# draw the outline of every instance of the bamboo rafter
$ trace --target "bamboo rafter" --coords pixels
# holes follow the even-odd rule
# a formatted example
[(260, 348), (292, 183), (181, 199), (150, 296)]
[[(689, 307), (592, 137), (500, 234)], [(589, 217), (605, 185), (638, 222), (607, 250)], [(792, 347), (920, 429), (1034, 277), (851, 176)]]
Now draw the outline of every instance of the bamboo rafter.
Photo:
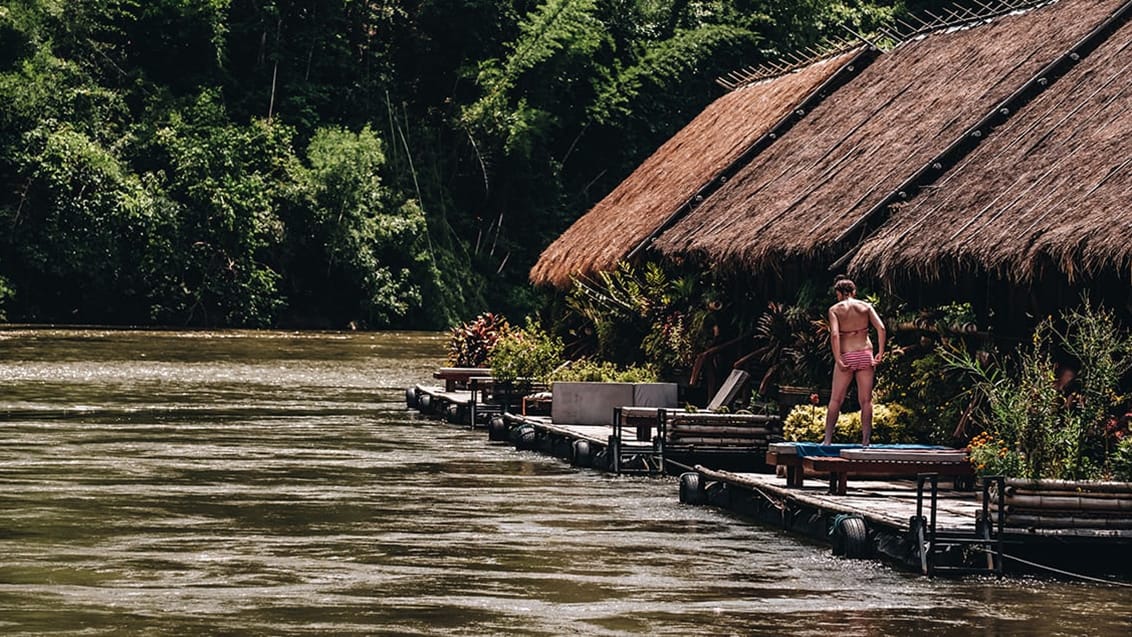
[(864, 44), (871, 48), (887, 51), (903, 43), (933, 32), (964, 28), (1010, 13), (1026, 10), (1049, 3), (1053, 0), (990, 0), (983, 2), (976, 0), (977, 7), (956, 6), (942, 10), (940, 15), (927, 11), (906, 16), (907, 20), (896, 18), (892, 24), (880, 27), (874, 35), (861, 34), (846, 27), (842, 27), (852, 37), (837, 39), (825, 37), (817, 45), (783, 53), (776, 59), (728, 73), (716, 79), (717, 83), (730, 91), (754, 83), (788, 74), (827, 58), (847, 52)]

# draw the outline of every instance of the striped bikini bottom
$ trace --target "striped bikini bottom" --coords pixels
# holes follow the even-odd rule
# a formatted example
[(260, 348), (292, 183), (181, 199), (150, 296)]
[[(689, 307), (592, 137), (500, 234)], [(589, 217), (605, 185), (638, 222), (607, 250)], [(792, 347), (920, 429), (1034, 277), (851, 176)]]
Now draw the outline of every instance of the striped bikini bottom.
[(842, 359), (845, 365), (852, 371), (856, 372), (874, 367), (874, 363), (873, 354), (871, 349), (864, 349), (842, 353)]

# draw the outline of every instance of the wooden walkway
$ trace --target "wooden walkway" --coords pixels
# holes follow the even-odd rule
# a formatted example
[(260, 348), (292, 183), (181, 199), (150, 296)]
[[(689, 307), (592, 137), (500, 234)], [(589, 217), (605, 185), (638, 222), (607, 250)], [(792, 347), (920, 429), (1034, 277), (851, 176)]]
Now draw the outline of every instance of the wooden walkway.
[[(698, 465), (697, 471), (709, 478), (758, 492), (769, 500), (781, 503), (788, 501), (795, 505), (841, 514), (860, 515), (872, 525), (880, 525), (899, 532), (907, 532), (910, 528), (909, 520), (916, 514), (916, 482), (912, 480), (854, 480), (849, 486), (845, 495), (831, 495), (824, 481), (817, 479), (809, 481), (814, 486), (788, 487), (786, 478), (768, 474), (736, 473), (708, 469)], [(942, 530), (974, 533), (976, 519), (982, 508), (976, 491), (956, 491), (941, 482), (937, 502), (937, 527)], [(924, 516), (929, 514), (929, 491), (925, 491)]]
[(506, 413), (505, 417), (514, 422), (520, 424), (526, 423), (548, 433), (578, 440), (585, 440), (592, 443), (604, 446), (608, 443), (610, 437), (613, 433), (613, 425), (583, 425), (552, 423), (550, 416), (517, 416)]

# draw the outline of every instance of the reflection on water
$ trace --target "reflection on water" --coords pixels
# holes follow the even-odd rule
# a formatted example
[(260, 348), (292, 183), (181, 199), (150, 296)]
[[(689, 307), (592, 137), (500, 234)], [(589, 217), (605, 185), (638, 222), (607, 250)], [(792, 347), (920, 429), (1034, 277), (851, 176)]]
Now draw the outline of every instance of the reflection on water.
[(427, 380), (442, 356), (443, 336), (411, 333), (148, 332), (11, 329), (0, 333), (0, 633), (18, 635), (76, 634), (563, 635), (691, 634), (926, 635), (1128, 635), (1132, 630), (1129, 589), (1042, 580), (928, 580), (871, 562), (834, 559), (827, 548), (711, 509), (681, 506), (672, 480), (609, 477), (571, 468), (563, 462), (487, 442), (485, 433), (416, 418), (403, 408), (404, 387)]

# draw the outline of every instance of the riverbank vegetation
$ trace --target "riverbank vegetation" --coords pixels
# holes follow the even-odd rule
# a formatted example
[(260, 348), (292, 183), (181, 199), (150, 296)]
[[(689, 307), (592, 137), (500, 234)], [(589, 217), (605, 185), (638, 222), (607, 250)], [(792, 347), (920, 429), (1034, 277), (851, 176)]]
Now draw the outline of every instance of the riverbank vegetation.
[[(1031, 478), (1132, 480), (1132, 334), (1114, 312), (1083, 296), (1076, 306), (1005, 332), (965, 301), (918, 308), (891, 294), (876, 296), (862, 289), (863, 297), (877, 307), (889, 328), (885, 362), (878, 367), (874, 409), (874, 441), (968, 446), (979, 473)], [(590, 282), (576, 281), (559, 311), (501, 338), (486, 360), (493, 372), (508, 380), (527, 377), (545, 383), (560, 380), (661, 380), (681, 383), (690, 404), (703, 404), (732, 366), (752, 372), (751, 394), (726, 409), (773, 404), (782, 415), (787, 439), (817, 441), (823, 436), (832, 361), (825, 311), (831, 299), (818, 293), (817, 283), (802, 286), (793, 302), (761, 301), (757, 292), (739, 293), (736, 283), (700, 277), (693, 285), (672, 268), (655, 263), (621, 267)], [(860, 415), (852, 390), (836, 426), (836, 441), (851, 442), (860, 438)], [(456, 340), (469, 332), (460, 327), (452, 332)], [(649, 345), (654, 339), (667, 343), (662, 347)]]
[(0, 6), (0, 316), (9, 321), (189, 326), (409, 327), (442, 330), (491, 308), (518, 317), (543, 302), (526, 282), (528, 270), (545, 245), (617, 184), (646, 156), (720, 93), (713, 78), (855, 28), (862, 31), (913, 3), (854, 0), (667, 2), (591, 0), (369, 2), (102, 0), (16, 0)]

